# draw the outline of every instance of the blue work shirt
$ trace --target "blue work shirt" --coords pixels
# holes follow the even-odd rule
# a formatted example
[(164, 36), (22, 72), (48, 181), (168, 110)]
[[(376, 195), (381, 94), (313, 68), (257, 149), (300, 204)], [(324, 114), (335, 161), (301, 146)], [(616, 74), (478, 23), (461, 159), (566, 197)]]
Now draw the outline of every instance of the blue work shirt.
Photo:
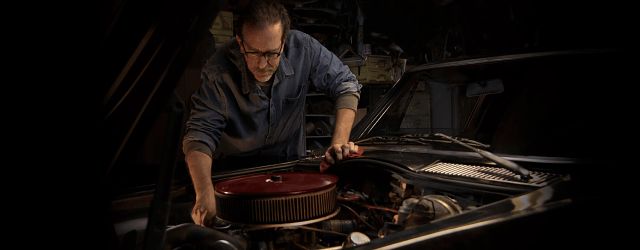
[(203, 84), (192, 96), (192, 110), (186, 125), (186, 133), (183, 139), (184, 151), (196, 150), (209, 154), (214, 158), (216, 168), (221, 164), (233, 164), (237, 168), (294, 160), (305, 155), (304, 114), (306, 94), (311, 84), (318, 90), (335, 99), (342, 95), (354, 95), (359, 98), (361, 86), (350, 70), (340, 59), (309, 35), (299, 31), (292, 30), (288, 32), (279, 66), (274, 75), (270, 98), (260, 88), (245, 65), (244, 57), (240, 52), (238, 43), (234, 40), (228, 42), (209, 59), (203, 68), (202, 75)]

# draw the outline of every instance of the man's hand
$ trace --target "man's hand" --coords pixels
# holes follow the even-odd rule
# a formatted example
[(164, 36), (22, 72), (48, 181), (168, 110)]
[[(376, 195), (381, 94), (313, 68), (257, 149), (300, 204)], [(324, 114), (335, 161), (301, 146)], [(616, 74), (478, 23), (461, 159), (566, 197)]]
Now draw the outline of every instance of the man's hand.
[(194, 223), (202, 226), (211, 225), (211, 221), (215, 218), (216, 212), (215, 198), (214, 190), (211, 178), (211, 172), (212, 158), (206, 154), (195, 150), (193, 151), (187, 152), (185, 157), (194, 186), (194, 190), (196, 194), (196, 200), (191, 215)]
[(212, 193), (209, 195), (204, 195), (196, 197), (196, 201), (191, 213), (191, 216), (195, 224), (203, 226), (208, 226), (212, 224), (215, 218), (216, 212), (216, 207), (215, 198)]
[(358, 152), (358, 146), (356, 145), (352, 142), (347, 142), (349, 143), (341, 144), (334, 144), (327, 149), (325, 153), (325, 159), (328, 163), (332, 165), (339, 161), (343, 160), (348, 158), (349, 154), (354, 154)]

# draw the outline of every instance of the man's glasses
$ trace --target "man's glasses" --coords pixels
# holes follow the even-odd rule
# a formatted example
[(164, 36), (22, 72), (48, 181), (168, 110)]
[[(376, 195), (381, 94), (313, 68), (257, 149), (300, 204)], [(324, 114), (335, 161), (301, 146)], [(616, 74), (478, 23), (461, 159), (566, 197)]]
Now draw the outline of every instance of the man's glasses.
[(244, 45), (244, 41), (241, 41), (242, 46), (244, 51), (243, 55), (245, 55), (247, 59), (248, 60), (257, 61), (260, 57), (264, 57), (266, 59), (268, 64), (275, 67), (276, 61), (281, 55), (280, 51), (281, 51), (284, 44), (284, 42), (282, 42), (280, 47), (277, 52), (270, 51), (270, 52), (248, 51), (246, 49)]

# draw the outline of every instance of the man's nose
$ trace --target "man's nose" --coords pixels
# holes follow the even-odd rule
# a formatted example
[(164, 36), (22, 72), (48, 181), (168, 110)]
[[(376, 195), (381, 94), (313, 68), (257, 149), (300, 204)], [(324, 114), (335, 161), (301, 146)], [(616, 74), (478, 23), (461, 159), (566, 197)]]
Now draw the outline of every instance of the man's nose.
[(268, 62), (267, 58), (263, 55), (258, 57), (258, 61), (257, 62), (258, 68), (263, 69), (267, 67), (268, 66)]

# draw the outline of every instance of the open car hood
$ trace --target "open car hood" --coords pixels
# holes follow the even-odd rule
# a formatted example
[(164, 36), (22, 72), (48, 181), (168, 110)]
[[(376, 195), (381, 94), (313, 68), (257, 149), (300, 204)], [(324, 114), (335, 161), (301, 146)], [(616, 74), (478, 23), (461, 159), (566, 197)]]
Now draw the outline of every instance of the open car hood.
[(407, 70), (407, 72), (368, 113), (366, 117), (352, 130), (352, 138), (356, 141), (375, 136), (395, 136), (442, 133), (474, 140), (489, 145), (493, 153), (554, 157), (576, 157), (604, 159), (611, 155), (610, 146), (620, 145), (622, 138), (608, 133), (627, 126), (629, 114), (626, 110), (631, 100), (626, 94), (629, 90), (621, 84), (629, 77), (629, 66), (622, 60), (623, 50), (581, 50), (577, 51), (557, 51), (516, 54), (459, 60), (441, 63), (420, 65)]

